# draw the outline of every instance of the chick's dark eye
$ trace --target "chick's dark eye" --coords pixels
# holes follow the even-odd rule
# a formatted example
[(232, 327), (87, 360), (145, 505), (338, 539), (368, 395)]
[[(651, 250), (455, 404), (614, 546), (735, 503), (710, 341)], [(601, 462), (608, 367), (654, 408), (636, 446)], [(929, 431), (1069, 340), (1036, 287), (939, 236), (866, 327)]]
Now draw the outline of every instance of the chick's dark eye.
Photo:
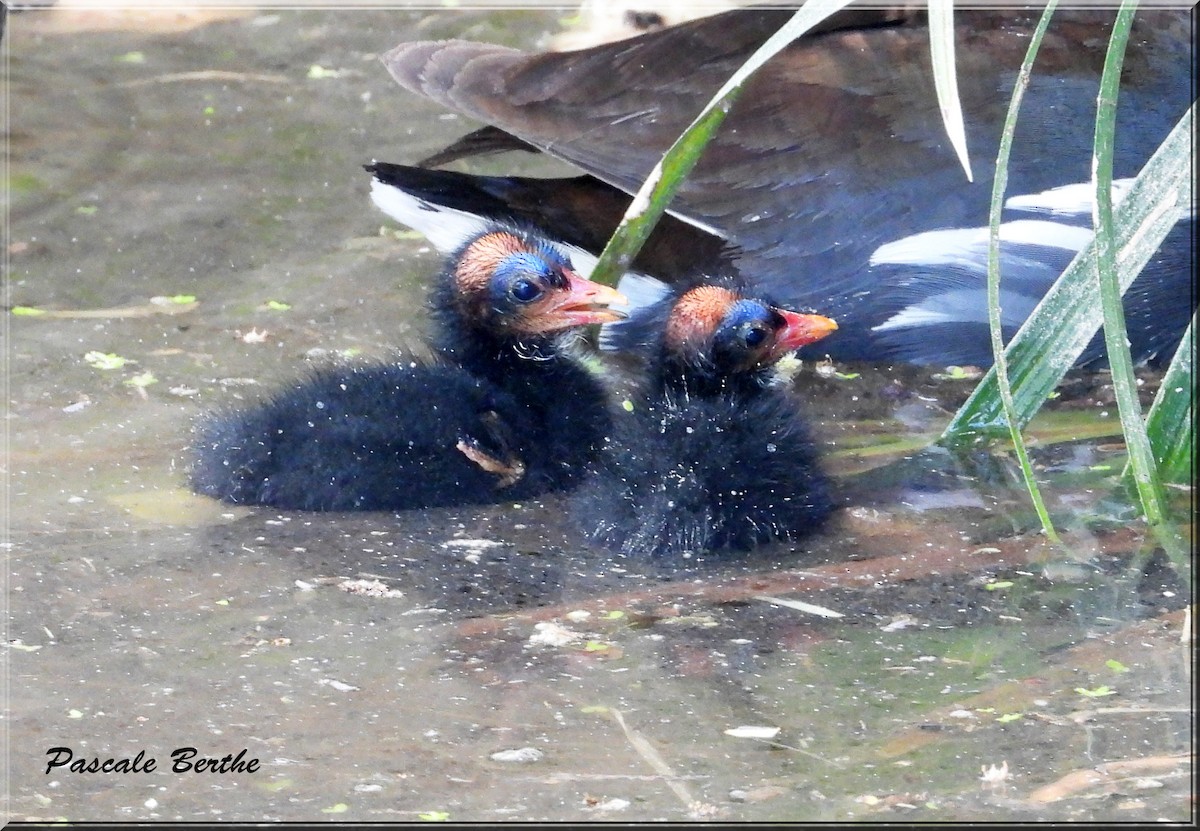
[(761, 328), (755, 327), (747, 330), (743, 336), (743, 340), (746, 346), (750, 348), (757, 348), (763, 344), (767, 338), (767, 334), (765, 330)]
[(542, 288), (535, 282), (526, 278), (519, 278), (510, 285), (509, 292), (512, 298), (521, 303), (528, 303), (537, 299), (543, 292)]

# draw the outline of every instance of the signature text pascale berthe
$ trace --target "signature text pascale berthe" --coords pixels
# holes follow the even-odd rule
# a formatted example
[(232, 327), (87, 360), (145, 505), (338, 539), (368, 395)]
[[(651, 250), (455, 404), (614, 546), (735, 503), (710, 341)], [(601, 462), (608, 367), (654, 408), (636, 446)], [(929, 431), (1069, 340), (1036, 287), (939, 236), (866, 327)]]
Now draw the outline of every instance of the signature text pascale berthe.
[[(59, 768), (74, 773), (150, 773), (158, 770), (158, 760), (140, 749), (134, 757), (110, 758), (76, 756), (72, 748), (61, 746), (49, 748), (46, 775)], [(236, 754), (228, 754), (222, 757), (202, 755), (196, 747), (180, 747), (170, 752), (170, 771), (174, 773), (215, 773), (220, 774), (243, 773), (254, 773), (259, 770), (260, 762), (259, 758), (248, 757), (248, 749), (242, 749)]]

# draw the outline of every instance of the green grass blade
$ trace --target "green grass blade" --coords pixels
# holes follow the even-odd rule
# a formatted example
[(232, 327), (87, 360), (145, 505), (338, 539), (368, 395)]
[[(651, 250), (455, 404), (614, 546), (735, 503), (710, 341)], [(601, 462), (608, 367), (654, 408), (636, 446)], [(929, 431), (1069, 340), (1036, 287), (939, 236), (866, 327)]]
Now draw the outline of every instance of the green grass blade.
[[(715, 133), (748, 78), (769, 59), (807, 32), (850, 4), (853, 0), (809, 0), (740, 67), (669, 149), (634, 197), (625, 215), (607, 244), (590, 276), (594, 280), (611, 285), (616, 283), (636, 256), (679, 187), (695, 165), (708, 142)], [(971, 176), (953, 61), (952, 0), (929, 0), (931, 46), (935, 85), (947, 132), (969, 180)]]
[(932, 68), (937, 98), (940, 110), (949, 139), (962, 165), (968, 182), (973, 180), (970, 164), (960, 98), (958, 92), (955, 56), (953, 0), (929, 0), (927, 5)]
[(1114, 391), (1136, 487), (1148, 521), (1152, 524), (1162, 523), (1166, 516), (1165, 501), (1142, 415), (1128, 342), (1113, 242), (1112, 172), (1115, 142), (1115, 118), (1123, 56), (1137, 3), (1126, 0), (1119, 9), (1110, 42), (1101, 81), (1094, 144), (1095, 221), (1096, 229), (1097, 269), (1104, 320), (1104, 331)]
[(625, 215), (607, 243), (589, 277), (593, 281), (614, 286), (627, 270), (685, 178), (695, 165), (702, 151), (724, 119), (730, 106), (741, 89), (737, 88), (724, 96), (718, 103), (718, 107), (707, 111), (680, 136), (653, 170), (632, 201)]
[(1136, 0), (1125, 0), (1118, 11), (1103, 70), (1098, 101), (1094, 149), (1095, 210), (1097, 269), (1104, 319), (1104, 332), (1114, 390), (1135, 487), (1147, 523), (1174, 562), (1185, 562), (1187, 555), (1182, 538), (1168, 516), (1166, 499), (1141, 410), (1126, 330), (1115, 253), (1112, 190), (1116, 110), (1124, 52), (1137, 6)]
[[(1193, 368), (1194, 348), (1193, 331), (1197, 320), (1194, 316), (1163, 379), (1146, 418), (1146, 427), (1154, 458), (1164, 481), (1189, 486), (1193, 485), (1195, 427), (1193, 420), (1193, 407), (1195, 392)], [(1127, 466), (1123, 477), (1127, 485), (1133, 486), (1132, 466)]]
[(1004, 198), (1008, 179), (1008, 166), (1020, 108), (1030, 77), (1033, 64), (1056, 7), (1056, 2), (1050, 0), (1033, 34), (1014, 86), (1001, 137), (993, 183), (989, 219), (989, 241), (987, 286), (989, 326), (997, 387), (1011, 438), (1033, 506), (1048, 539), (1057, 544), (1062, 543), (1051, 520), (1035, 478), (1016, 413), (1011, 390), (1002, 336), (1000, 300), (1000, 229)]
[(628, 268), (683, 181), (695, 165), (708, 142), (722, 123), (734, 100), (750, 76), (768, 60), (796, 39), (828, 17), (850, 4), (851, 0), (810, 0), (750, 57), (714, 96), (693, 122), (672, 145), (637, 193), (590, 275), (590, 279), (610, 285), (615, 284)]
[[(1095, 276), (1095, 240), (1078, 255), (1007, 346), (1006, 353), (1016, 412), (1021, 428), (1032, 418), (1089, 342), (1103, 320)], [(1128, 193), (1114, 211), (1116, 256), (1121, 290), (1125, 290), (1157, 250), (1163, 239), (1192, 208), (1192, 149), (1195, 141), (1194, 104), (1143, 168)], [(949, 424), (940, 440), (952, 444), (982, 435), (999, 436), (1008, 433), (993, 366)]]

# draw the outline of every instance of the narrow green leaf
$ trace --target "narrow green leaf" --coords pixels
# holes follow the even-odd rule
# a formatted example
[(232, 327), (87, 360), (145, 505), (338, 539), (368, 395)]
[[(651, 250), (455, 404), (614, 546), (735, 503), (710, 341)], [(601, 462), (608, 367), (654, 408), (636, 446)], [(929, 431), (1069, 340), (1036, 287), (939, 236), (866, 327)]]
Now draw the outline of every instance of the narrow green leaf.
[[(1085, 348), (1103, 320), (1095, 277), (1095, 241), (1080, 252), (1007, 346), (1006, 353), (1019, 426), (1026, 425)], [(1122, 291), (1128, 287), (1178, 221), (1192, 209), (1192, 150), (1194, 139), (1194, 108), (1193, 104), (1144, 167), (1115, 211), (1118, 274)], [(944, 443), (957, 443), (980, 434), (993, 436), (1007, 434), (993, 366), (940, 437)]]
[(709, 111), (685, 131), (651, 173), (631, 203), (628, 210), (602, 252), (589, 279), (613, 286), (627, 270), (663, 213), (679, 187), (698, 161), (700, 154), (724, 119), (739, 90), (727, 94), (718, 109)]
[(1114, 391), (1123, 430), (1135, 487), (1147, 522), (1175, 562), (1187, 557), (1182, 540), (1168, 518), (1165, 496), (1141, 411), (1121, 300), (1122, 289), (1118, 278), (1112, 197), (1112, 172), (1114, 159), (1116, 110), (1125, 48), (1130, 34), (1137, 2), (1125, 0), (1118, 11), (1102, 74), (1098, 103), (1094, 147), (1094, 182), (1096, 189), (1096, 226), (1097, 270), (1104, 320), (1104, 332)]
[(1061, 544), (1036, 481), (1022, 434), (1023, 425), (1017, 420), (1002, 337), (1000, 299), (1000, 234), (1001, 218), (1008, 178), (1008, 167), (1021, 104), (1028, 86), (1033, 64), (1057, 4), (1052, 0), (1047, 5), (1032, 36), (1014, 86), (1001, 137), (997, 158), (990, 205), (987, 289), (989, 330), (993, 355), (994, 372), (1001, 404), (1010, 435), (1034, 509), (1048, 539), (1057, 544)]
[(646, 240), (677, 190), (698, 160), (701, 153), (724, 119), (747, 79), (770, 58), (826, 18), (850, 4), (851, 0), (810, 0), (750, 57), (714, 96), (693, 122), (673, 144), (636, 194), (620, 224), (607, 244), (590, 276), (591, 280), (612, 285), (622, 276)]
[[(1194, 316), (1161, 383), (1147, 416), (1146, 427), (1154, 457), (1159, 467), (1159, 472), (1165, 481), (1191, 486), (1193, 479), (1195, 426), (1193, 420), (1193, 401), (1196, 389), (1193, 372), (1194, 348), (1193, 331), (1197, 321)], [(1128, 464), (1122, 477), (1129, 486), (1133, 486), (1132, 469)]]
[(958, 92), (955, 53), (953, 0), (928, 0), (928, 17), (932, 70), (939, 107), (949, 139), (962, 165), (968, 181), (973, 181), (960, 98)]

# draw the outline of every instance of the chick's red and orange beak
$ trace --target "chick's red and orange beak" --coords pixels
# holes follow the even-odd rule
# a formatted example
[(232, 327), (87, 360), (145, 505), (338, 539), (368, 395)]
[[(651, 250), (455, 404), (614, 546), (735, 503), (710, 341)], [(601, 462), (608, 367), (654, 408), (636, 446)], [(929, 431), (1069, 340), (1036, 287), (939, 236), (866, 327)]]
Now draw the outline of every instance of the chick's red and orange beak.
[(820, 315), (799, 313), (781, 309), (775, 309), (783, 317), (785, 324), (778, 334), (773, 352), (781, 355), (822, 339), (839, 328), (834, 320)]
[(625, 318), (624, 313), (606, 307), (613, 304), (627, 305), (628, 301), (624, 295), (612, 288), (583, 278), (573, 271), (564, 271), (568, 285), (563, 289), (547, 292), (544, 297), (533, 304), (522, 318), (522, 328), (532, 332), (544, 332), (592, 324), (613, 322)]

